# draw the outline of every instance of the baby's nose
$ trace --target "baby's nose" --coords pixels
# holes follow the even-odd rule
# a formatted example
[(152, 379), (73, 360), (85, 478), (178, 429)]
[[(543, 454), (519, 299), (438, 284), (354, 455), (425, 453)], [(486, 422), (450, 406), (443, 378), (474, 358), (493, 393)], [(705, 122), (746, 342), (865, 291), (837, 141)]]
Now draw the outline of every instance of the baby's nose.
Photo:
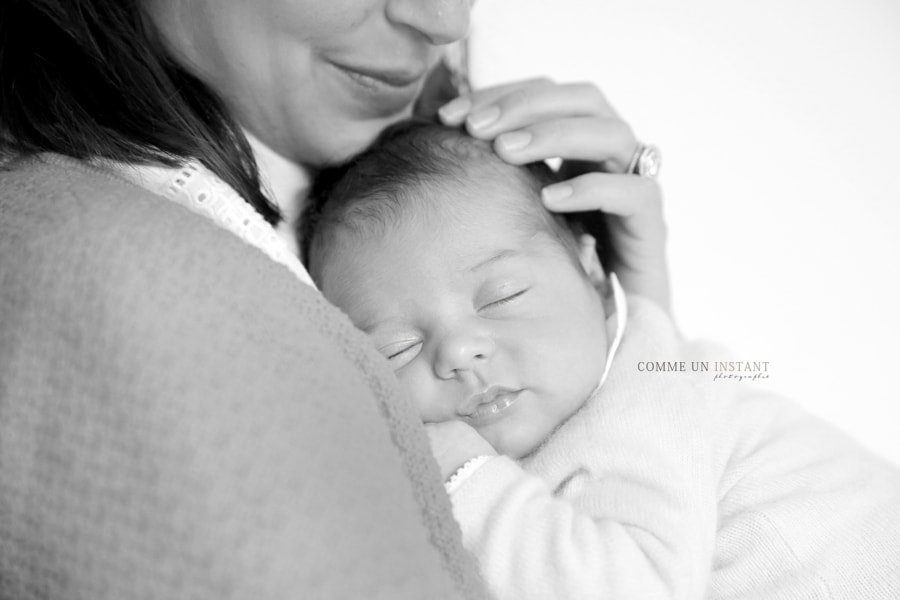
[(436, 353), (434, 364), (435, 375), (442, 379), (450, 379), (459, 376), (463, 373), (472, 372), (484, 367), (494, 353), (495, 345), (492, 339), (486, 334), (475, 332), (463, 334), (449, 334), (441, 341)]

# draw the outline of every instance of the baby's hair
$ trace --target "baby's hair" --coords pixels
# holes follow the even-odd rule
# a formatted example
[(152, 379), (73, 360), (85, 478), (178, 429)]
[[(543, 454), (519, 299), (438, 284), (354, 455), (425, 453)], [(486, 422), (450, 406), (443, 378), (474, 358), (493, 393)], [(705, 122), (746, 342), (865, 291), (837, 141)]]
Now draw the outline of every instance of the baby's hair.
[[(494, 151), (490, 143), (472, 137), (461, 130), (422, 120), (407, 120), (387, 128), (369, 148), (344, 165), (320, 172), (301, 223), (300, 235), (302, 256), (314, 279), (319, 279), (324, 254), (339, 241), (340, 232), (366, 235), (385, 234), (391, 225), (417, 212), (411, 209), (427, 201), (427, 190), (437, 188), (452, 192), (466, 189), (466, 182), (483, 175), (494, 176), (519, 187), (533, 201), (519, 203), (511, 217), (511, 225), (526, 228), (530, 234), (546, 233), (554, 237), (574, 253), (577, 245), (573, 229), (563, 216), (550, 214), (540, 203), (540, 191), (545, 186), (558, 181), (556, 173), (542, 162), (516, 167), (505, 163)], [(436, 205), (427, 210), (439, 210)]]

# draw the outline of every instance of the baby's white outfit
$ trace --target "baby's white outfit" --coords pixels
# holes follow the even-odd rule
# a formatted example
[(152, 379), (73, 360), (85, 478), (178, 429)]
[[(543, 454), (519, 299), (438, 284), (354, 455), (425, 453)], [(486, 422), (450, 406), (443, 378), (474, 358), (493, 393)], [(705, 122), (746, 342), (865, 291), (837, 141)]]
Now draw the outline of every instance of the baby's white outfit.
[[(627, 329), (606, 383), (534, 453), (518, 463), (503, 456), (484, 461), (452, 489), (451, 501), (467, 547), (478, 557), (488, 587), (501, 600), (641, 599), (896, 600), (900, 597), (900, 470), (872, 454), (834, 428), (782, 398), (760, 390), (757, 382), (714, 381), (712, 372), (690, 372), (691, 362), (729, 360), (716, 346), (683, 343), (665, 313), (646, 299), (629, 297)], [(639, 372), (638, 362), (687, 361), (687, 372)]]

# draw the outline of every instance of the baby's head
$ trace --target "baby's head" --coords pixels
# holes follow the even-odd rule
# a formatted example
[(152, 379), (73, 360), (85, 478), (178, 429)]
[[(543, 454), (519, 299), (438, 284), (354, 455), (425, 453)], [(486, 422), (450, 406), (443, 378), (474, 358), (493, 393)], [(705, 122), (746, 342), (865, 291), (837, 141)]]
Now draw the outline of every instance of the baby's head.
[(426, 423), (461, 419), (470, 424), (500, 452), (517, 458), (529, 454), (583, 403), (600, 382), (607, 353), (607, 328), (603, 301), (593, 285), (603, 276), (591, 236), (575, 234), (560, 217), (552, 216), (541, 204), (540, 191), (553, 174), (542, 164), (516, 168), (503, 162), (486, 143), (438, 125), (411, 123), (393, 128), (327, 184), (327, 201), (316, 218), (306, 254), (310, 272), (326, 297), (367, 333), (406, 386)]

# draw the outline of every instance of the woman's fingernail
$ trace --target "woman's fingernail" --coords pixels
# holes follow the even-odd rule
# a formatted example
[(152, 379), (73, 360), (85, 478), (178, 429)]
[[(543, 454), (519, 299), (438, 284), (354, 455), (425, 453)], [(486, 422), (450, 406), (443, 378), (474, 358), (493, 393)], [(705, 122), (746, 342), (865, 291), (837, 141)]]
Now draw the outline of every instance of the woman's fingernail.
[(468, 120), (469, 126), (474, 129), (482, 129), (495, 122), (499, 117), (501, 113), (500, 108), (496, 106), (491, 106), (479, 110), (469, 115)]
[(573, 195), (574, 189), (570, 184), (558, 184), (547, 187), (542, 190), (542, 198), (545, 205), (551, 205), (558, 204)]
[(471, 102), (468, 98), (462, 97), (458, 97), (438, 109), (439, 116), (445, 124), (460, 124), (471, 109)]
[(497, 141), (504, 150), (509, 151), (517, 151), (527, 146), (532, 141), (532, 135), (530, 132), (522, 131), (515, 131), (502, 134), (498, 136)]

